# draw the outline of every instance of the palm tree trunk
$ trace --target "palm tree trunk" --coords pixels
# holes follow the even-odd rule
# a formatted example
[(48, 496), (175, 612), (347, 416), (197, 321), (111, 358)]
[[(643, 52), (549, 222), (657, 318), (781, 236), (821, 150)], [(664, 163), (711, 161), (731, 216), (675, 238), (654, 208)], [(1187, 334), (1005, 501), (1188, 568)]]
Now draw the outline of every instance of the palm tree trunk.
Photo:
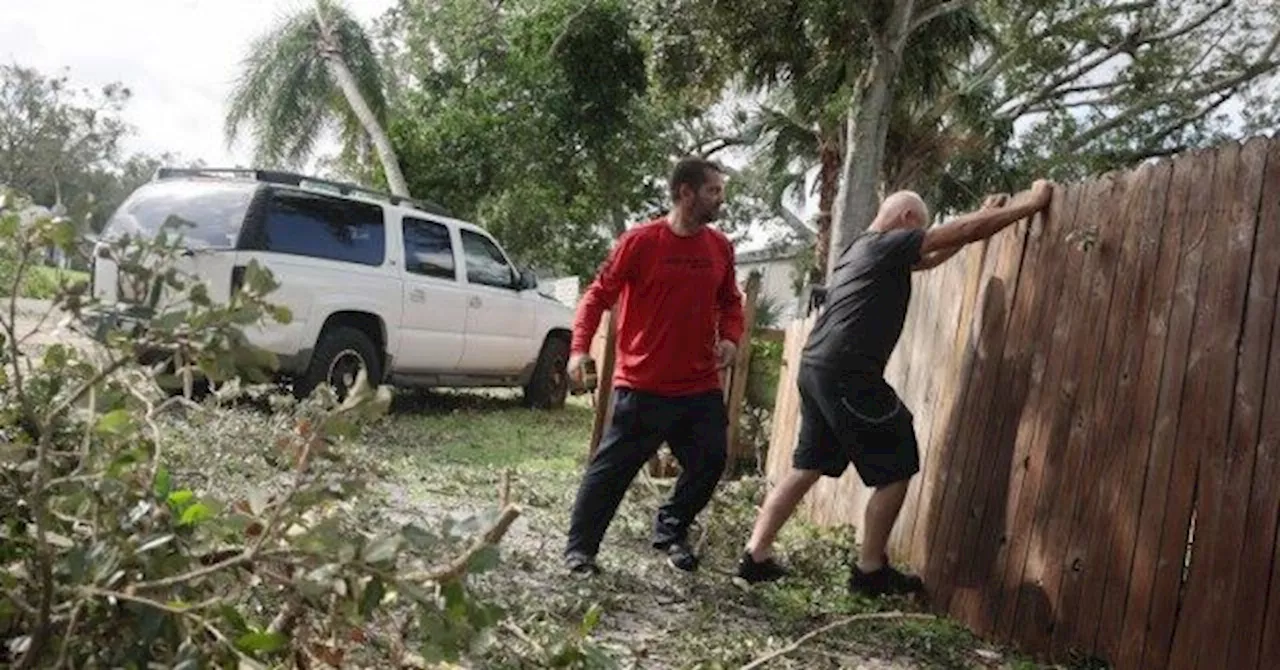
[(340, 58), (326, 58), (328, 68), (371, 140), (383, 167), (391, 192), (397, 196), (410, 197), (408, 186), (402, 173), (392, 143), (360, 92), (350, 71)]
[(869, 226), (878, 208), (878, 187), (894, 95), (894, 90), (912, 17), (914, 2), (910, 0), (896, 0), (883, 34), (876, 36), (875, 60), (859, 93), (855, 108), (848, 113), (846, 150), (842, 170), (842, 183), (835, 205), (827, 272), (828, 276), (843, 248), (858, 234)]
[(819, 151), (820, 168), (818, 177), (819, 183), (819, 195), (815, 249), (815, 263), (812, 274), (812, 281), (816, 283), (821, 282), (827, 273), (833, 220), (832, 209), (839, 192), (842, 155), (838, 128), (822, 128)]
[(382, 165), (391, 191), (394, 195), (411, 198), (407, 183), (401, 171), (395, 151), (390, 139), (365, 99), (353, 75), (343, 59), (341, 49), (323, 12), (324, 1), (318, 1), (316, 5), (317, 20), (320, 30), (320, 49), (328, 70), (372, 142)]

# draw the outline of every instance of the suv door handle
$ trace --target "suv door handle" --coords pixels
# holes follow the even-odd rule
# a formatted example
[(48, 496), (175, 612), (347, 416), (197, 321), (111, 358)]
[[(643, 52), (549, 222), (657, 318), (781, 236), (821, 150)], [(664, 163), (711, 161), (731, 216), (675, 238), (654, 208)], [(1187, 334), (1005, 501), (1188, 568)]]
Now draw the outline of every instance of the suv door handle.
[(469, 306), (473, 308), (480, 308), (482, 304), (481, 297), (473, 295), (469, 301)]
[(419, 288), (411, 289), (410, 296), (410, 300), (413, 302), (425, 302), (425, 291)]

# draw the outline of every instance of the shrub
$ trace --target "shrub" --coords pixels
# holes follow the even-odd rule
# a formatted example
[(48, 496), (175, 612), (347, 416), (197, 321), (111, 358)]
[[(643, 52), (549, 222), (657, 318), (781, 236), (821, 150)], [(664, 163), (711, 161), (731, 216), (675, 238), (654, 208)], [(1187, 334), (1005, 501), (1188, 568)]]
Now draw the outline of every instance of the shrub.
[[(202, 409), (189, 398), (195, 376), (208, 377), (217, 399), (234, 397), (240, 379), (264, 381), (275, 357), (249, 346), (241, 329), (271, 319), (287, 322), (291, 315), (266, 301), (275, 284), (267, 271), (251, 264), (244, 287), (223, 305), (211, 302), (206, 286), (174, 269), (179, 243), (163, 234), (153, 241), (121, 239), (109, 248), (131, 280), (147, 283), (153, 298), (138, 329), (102, 328), (100, 350), (89, 352), (54, 344), (34, 361), (20, 348), (22, 338), (8, 305), (0, 312), (0, 516), (0, 662), (12, 667), (175, 668), (339, 665), (457, 659), (478, 644), (499, 613), (468, 593), (466, 574), (491, 568), (498, 559), (495, 546), (520, 511), (513, 505), (471, 525), (489, 528), (456, 557), (441, 554), (452, 545), (447, 534), (410, 525), (374, 533), (357, 524), (351, 505), (374, 473), (349, 458), (348, 439), (387, 409), (390, 391), (361, 385), (341, 405), (326, 386), (302, 402), (271, 395), (280, 430), (261, 450), (277, 466), (258, 489), (233, 500), (187, 488), (166, 467), (164, 419)], [(0, 200), (0, 245), (20, 276), (37, 248), (71, 245), (74, 228), (65, 220), (19, 221), (10, 195)], [(105, 312), (77, 285), (61, 286), (55, 301), (74, 321)], [(167, 395), (159, 382), (167, 374), (184, 379), (185, 395)], [(143, 352), (161, 354), (149, 368), (136, 363)], [(377, 652), (382, 662), (360, 658)]]

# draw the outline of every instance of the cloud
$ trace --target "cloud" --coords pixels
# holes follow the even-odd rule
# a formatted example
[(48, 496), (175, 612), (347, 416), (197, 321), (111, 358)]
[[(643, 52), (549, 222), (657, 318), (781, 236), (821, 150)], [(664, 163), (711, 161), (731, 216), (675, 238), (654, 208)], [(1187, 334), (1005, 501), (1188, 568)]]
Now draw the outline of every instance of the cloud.
[[(252, 150), (242, 142), (229, 149), (224, 142), (223, 123), (228, 95), (249, 44), (286, 13), (311, 7), (307, 0), (0, 0), (0, 59), (52, 74), (65, 69), (73, 85), (97, 88), (118, 80), (134, 93), (123, 116), (137, 130), (125, 145), (128, 150), (158, 153), (167, 151), (214, 165), (251, 164)], [(348, 7), (363, 21), (369, 22), (394, 4), (394, 0), (348, 0)]]

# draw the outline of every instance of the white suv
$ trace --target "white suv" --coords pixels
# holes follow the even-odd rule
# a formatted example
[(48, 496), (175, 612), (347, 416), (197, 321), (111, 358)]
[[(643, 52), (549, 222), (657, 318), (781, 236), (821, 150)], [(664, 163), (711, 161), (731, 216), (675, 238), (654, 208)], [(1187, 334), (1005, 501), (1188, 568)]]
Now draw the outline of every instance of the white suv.
[[(533, 272), (516, 268), (500, 245), (481, 227), (446, 216), (439, 208), (351, 185), (282, 172), (257, 170), (163, 168), (121, 205), (103, 229), (103, 240), (126, 234), (152, 236), (173, 216), (189, 225), (181, 230), (187, 250), (179, 267), (207, 282), (212, 300), (224, 302), (243, 280), (246, 265), (253, 260), (270, 270), (280, 286), (267, 300), (292, 310), (292, 322), (247, 328), (249, 342), (276, 354), (300, 396), (325, 381), (343, 394), (361, 368), (375, 381), (406, 387), (522, 387), (527, 405), (542, 408), (563, 407), (568, 390), (567, 364), (573, 310), (538, 291)], [(130, 296), (113, 260), (95, 250), (92, 277), (93, 295), (108, 307), (142, 303), (141, 296)]]

